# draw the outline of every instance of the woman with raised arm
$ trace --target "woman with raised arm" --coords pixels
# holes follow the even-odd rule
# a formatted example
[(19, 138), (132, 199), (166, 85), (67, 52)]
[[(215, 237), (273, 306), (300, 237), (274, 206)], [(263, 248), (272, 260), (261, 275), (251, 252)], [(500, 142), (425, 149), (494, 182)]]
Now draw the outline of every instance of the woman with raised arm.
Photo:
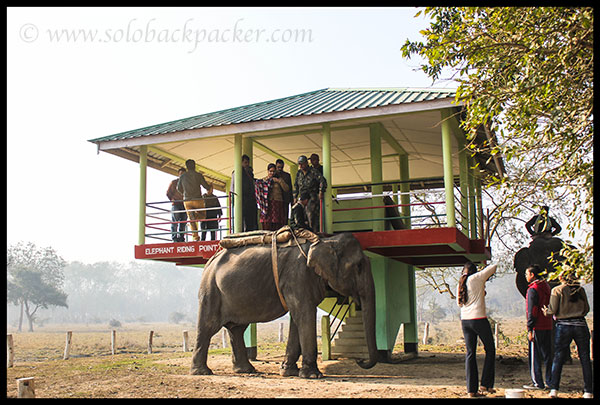
[[(493, 263), (478, 272), (475, 263), (467, 262), (464, 266), (457, 288), (457, 303), (460, 308), (461, 324), (466, 347), (465, 365), (466, 371), (467, 392), (469, 397), (477, 397), (482, 396), (486, 393), (495, 393), (494, 385), (495, 373), (495, 348), (493, 336), (486, 312), (485, 299), (485, 282), (495, 273), (497, 265)], [(476, 358), (477, 338), (481, 339), (485, 352), (485, 359), (481, 379), (481, 390), (479, 390), (478, 373)]]

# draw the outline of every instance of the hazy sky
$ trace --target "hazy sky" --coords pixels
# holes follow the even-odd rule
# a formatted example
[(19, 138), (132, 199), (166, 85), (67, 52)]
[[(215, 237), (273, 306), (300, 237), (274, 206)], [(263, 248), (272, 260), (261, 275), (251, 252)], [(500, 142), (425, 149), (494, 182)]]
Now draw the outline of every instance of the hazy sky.
[[(39, 246), (52, 246), (66, 260), (90, 263), (103, 260), (129, 261), (134, 259), (134, 246), (137, 242), (139, 164), (102, 152), (98, 154), (90, 139), (200, 114), (330, 87), (430, 87), (433, 83), (424, 73), (417, 71), (418, 61), (402, 59), (400, 48), (407, 38), (417, 40), (428, 22), (412, 8), (103, 8), (9, 8), (7, 12), (7, 240), (9, 245), (21, 241), (30, 241)], [(164, 201), (166, 188), (173, 177), (148, 168), (148, 201)], [(434, 87), (453, 87), (452, 83), (441, 82)]]

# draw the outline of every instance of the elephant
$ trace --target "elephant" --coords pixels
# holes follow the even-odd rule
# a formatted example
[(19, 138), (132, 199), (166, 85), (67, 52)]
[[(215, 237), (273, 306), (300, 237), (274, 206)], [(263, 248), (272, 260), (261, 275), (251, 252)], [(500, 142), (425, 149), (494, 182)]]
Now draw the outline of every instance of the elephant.
[(392, 198), (387, 195), (383, 197), (383, 203), (386, 207), (385, 210), (385, 214), (386, 218), (394, 218), (392, 219), (386, 219), (386, 229), (391, 229), (398, 230), (407, 229), (403, 221), (399, 218), (400, 214), (396, 205)]
[[(515, 285), (523, 297), (526, 297), (528, 285), (525, 275), (526, 268), (533, 264), (537, 264), (549, 273), (554, 271), (554, 266), (549, 262), (549, 258), (554, 252), (554, 258), (559, 261), (564, 258), (559, 255), (564, 243), (560, 238), (554, 237), (549, 238), (541, 237), (537, 237), (530, 243), (529, 247), (524, 247), (517, 252), (514, 257), (514, 266), (516, 273)], [(551, 288), (557, 286), (559, 282), (553, 281), (549, 281)]]
[[(284, 361), (279, 372), (283, 376), (299, 376), (303, 378), (320, 378), (324, 376), (317, 367), (316, 311), (318, 304), (325, 298), (327, 287), (343, 296), (352, 297), (362, 309), (369, 358), (356, 361), (361, 368), (371, 368), (377, 363), (378, 357), (375, 333), (375, 291), (370, 262), (364, 253), (357, 239), (350, 233), (341, 233), (322, 238), (314, 243), (295, 244), (277, 249), (277, 265), (279, 277), (279, 291), (276, 284), (272, 267), (272, 253), (270, 245), (251, 245), (222, 250), (205, 266), (198, 294), (199, 303), (196, 341), (192, 358), (191, 375), (209, 375), (213, 373), (207, 365), (207, 354), (211, 337), (224, 326), (228, 330), (232, 349), (233, 371), (239, 373), (257, 372), (249, 361), (243, 337), (244, 332), (249, 324), (272, 321), (284, 315), (289, 309), (290, 317), (288, 341)], [(296, 363), (302, 354), (302, 365), (299, 369)]]

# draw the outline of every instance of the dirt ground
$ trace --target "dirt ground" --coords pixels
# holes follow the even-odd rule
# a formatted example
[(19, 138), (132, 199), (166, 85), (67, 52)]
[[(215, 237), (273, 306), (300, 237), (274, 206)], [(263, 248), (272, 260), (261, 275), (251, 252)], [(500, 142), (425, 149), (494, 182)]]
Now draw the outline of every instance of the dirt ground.
[[(368, 370), (360, 369), (352, 359), (321, 361), (320, 354), (318, 365), (325, 377), (317, 380), (307, 380), (296, 377), (280, 377), (279, 370), (285, 349), (284, 343), (259, 344), (257, 360), (252, 362), (258, 372), (254, 374), (235, 374), (232, 370), (231, 356), (228, 349), (213, 349), (209, 355), (208, 364), (215, 374), (211, 376), (190, 376), (191, 352), (183, 352), (169, 345), (160, 345), (161, 336), (158, 332), (156, 348), (152, 354), (146, 354), (143, 345), (134, 348), (120, 347), (116, 355), (97, 349), (95, 354), (85, 354), (97, 343), (86, 343), (86, 349), (74, 347), (74, 354), (67, 360), (62, 359), (61, 351), (64, 347), (64, 335), (56, 333), (55, 340), (63, 345), (50, 353), (46, 351), (36, 356), (30, 353), (24, 357), (16, 355), (14, 367), (7, 368), (7, 397), (17, 397), (17, 378), (34, 377), (35, 395), (39, 398), (461, 398), (466, 396), (463, 346), (457, 343), (454, 347), (421, 345), (418, 357), (395, 364), (379, 364)], [(497, 354), (495, 383), (496, 393), (487, 397), (502, 398), (508, 388), (519, 388), (530, 381), (525, 348), (519, 346), (500, 348)], [(559, 397), (564, 398), (581, 398), (583, 386), (581, 368), (578, 360), (575, 356), (572, 363), (564, 366)], [(34, 334), (22, 333), (15, 337), (25, 351), (27, 345), (23, 340), (35, 341)], [(547, 398), (548, 393), (544, 391), (527, 391), (524, 397)], [(478, 357), (480, 373), (483, 361), (483, 351)], [(74, 341), (84, 339), (74, 333)]]
[[(399, 364), (378, 364), (370, 370), (360, 369), (353, 360), (345, 359), (319, 362), (319, 367), (326, 377), (318, 380), (308, 380), (295, 377), (281, 377), (278, 372), (283, 355), (259, 355), (253, 364), (259, 373), (253, 374), (236, 374), (232, 372), (230, 354), (209, 355), (208, 363), (215, 374), (211, 376), (193, 376), (188, 373), (192, 353), (134, 354), (109, 355), (103, 358), (75, 358), (42, 362), (19, 362), (7, 370), (7, 397), (17, 397), (17, 378), (34, 377), (36, 397), (41, 398), (296, 398), (459, 398), (465, 396), (464, 354), (422, 351), (417, 358), (405, 361)], [(496, 393), (487, 397), (504, 397), (506, 388), (518, 388), (529, 381), (526, 358), (509, 357), (496, 360)], [(564, 366), (560, 398), (576, 398), (581, 396), (582, 383), (580, 363), (575, 360), (572, 365)], [(525, 397), (547, 398), (547, 391), (526, 392)], [(483, 358), (479, 359), (480, 369)]]

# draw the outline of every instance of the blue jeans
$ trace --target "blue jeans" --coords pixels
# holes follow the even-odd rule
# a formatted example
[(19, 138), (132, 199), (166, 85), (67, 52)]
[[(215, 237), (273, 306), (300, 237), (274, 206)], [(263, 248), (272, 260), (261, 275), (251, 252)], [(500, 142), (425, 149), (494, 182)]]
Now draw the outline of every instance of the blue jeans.
[(549, 386), (552, 389), (559, 389), (561, 374), (563, 365), (569, 353), (571, 341), (575, 340), (580, 361), (582, 367), (584, 383), (584, 392), (593, 393), (593, 376), (592, 365), (590, 359), (590, 333), (587, 325), (581, 326), (564, 325), (557, 321), (555, 329), (555, 352), (552, 367), (552, 377)]
[[(171, 219), (173, 223), (171, 224), (172, 240), (175, 242), (185, 242), (185, 237), (186, 223), (175, 223), (173, 222), (187, 221), (187, 214), (184, 207), (183, 203), (176, 203), (172, 205), (172, 211)], [(184, 211), (182, 212), (173, 212), (174, 211)]]
[(466, 373), (467, 391), (470, 393), (475, 393), (479, 390), (478, 379), (478, 371), (476, 358), (477, 338), (481, 339), (484, 346), (485, 353), (485, 357), (481, 380), (481, 386), (488, 388), (493, 388), (495, 377), (495, 345), (490, 325), (487, 318), (482, 319), (468, 320), (461, 320), (461, 324), (466, 347), (465, 365)]

